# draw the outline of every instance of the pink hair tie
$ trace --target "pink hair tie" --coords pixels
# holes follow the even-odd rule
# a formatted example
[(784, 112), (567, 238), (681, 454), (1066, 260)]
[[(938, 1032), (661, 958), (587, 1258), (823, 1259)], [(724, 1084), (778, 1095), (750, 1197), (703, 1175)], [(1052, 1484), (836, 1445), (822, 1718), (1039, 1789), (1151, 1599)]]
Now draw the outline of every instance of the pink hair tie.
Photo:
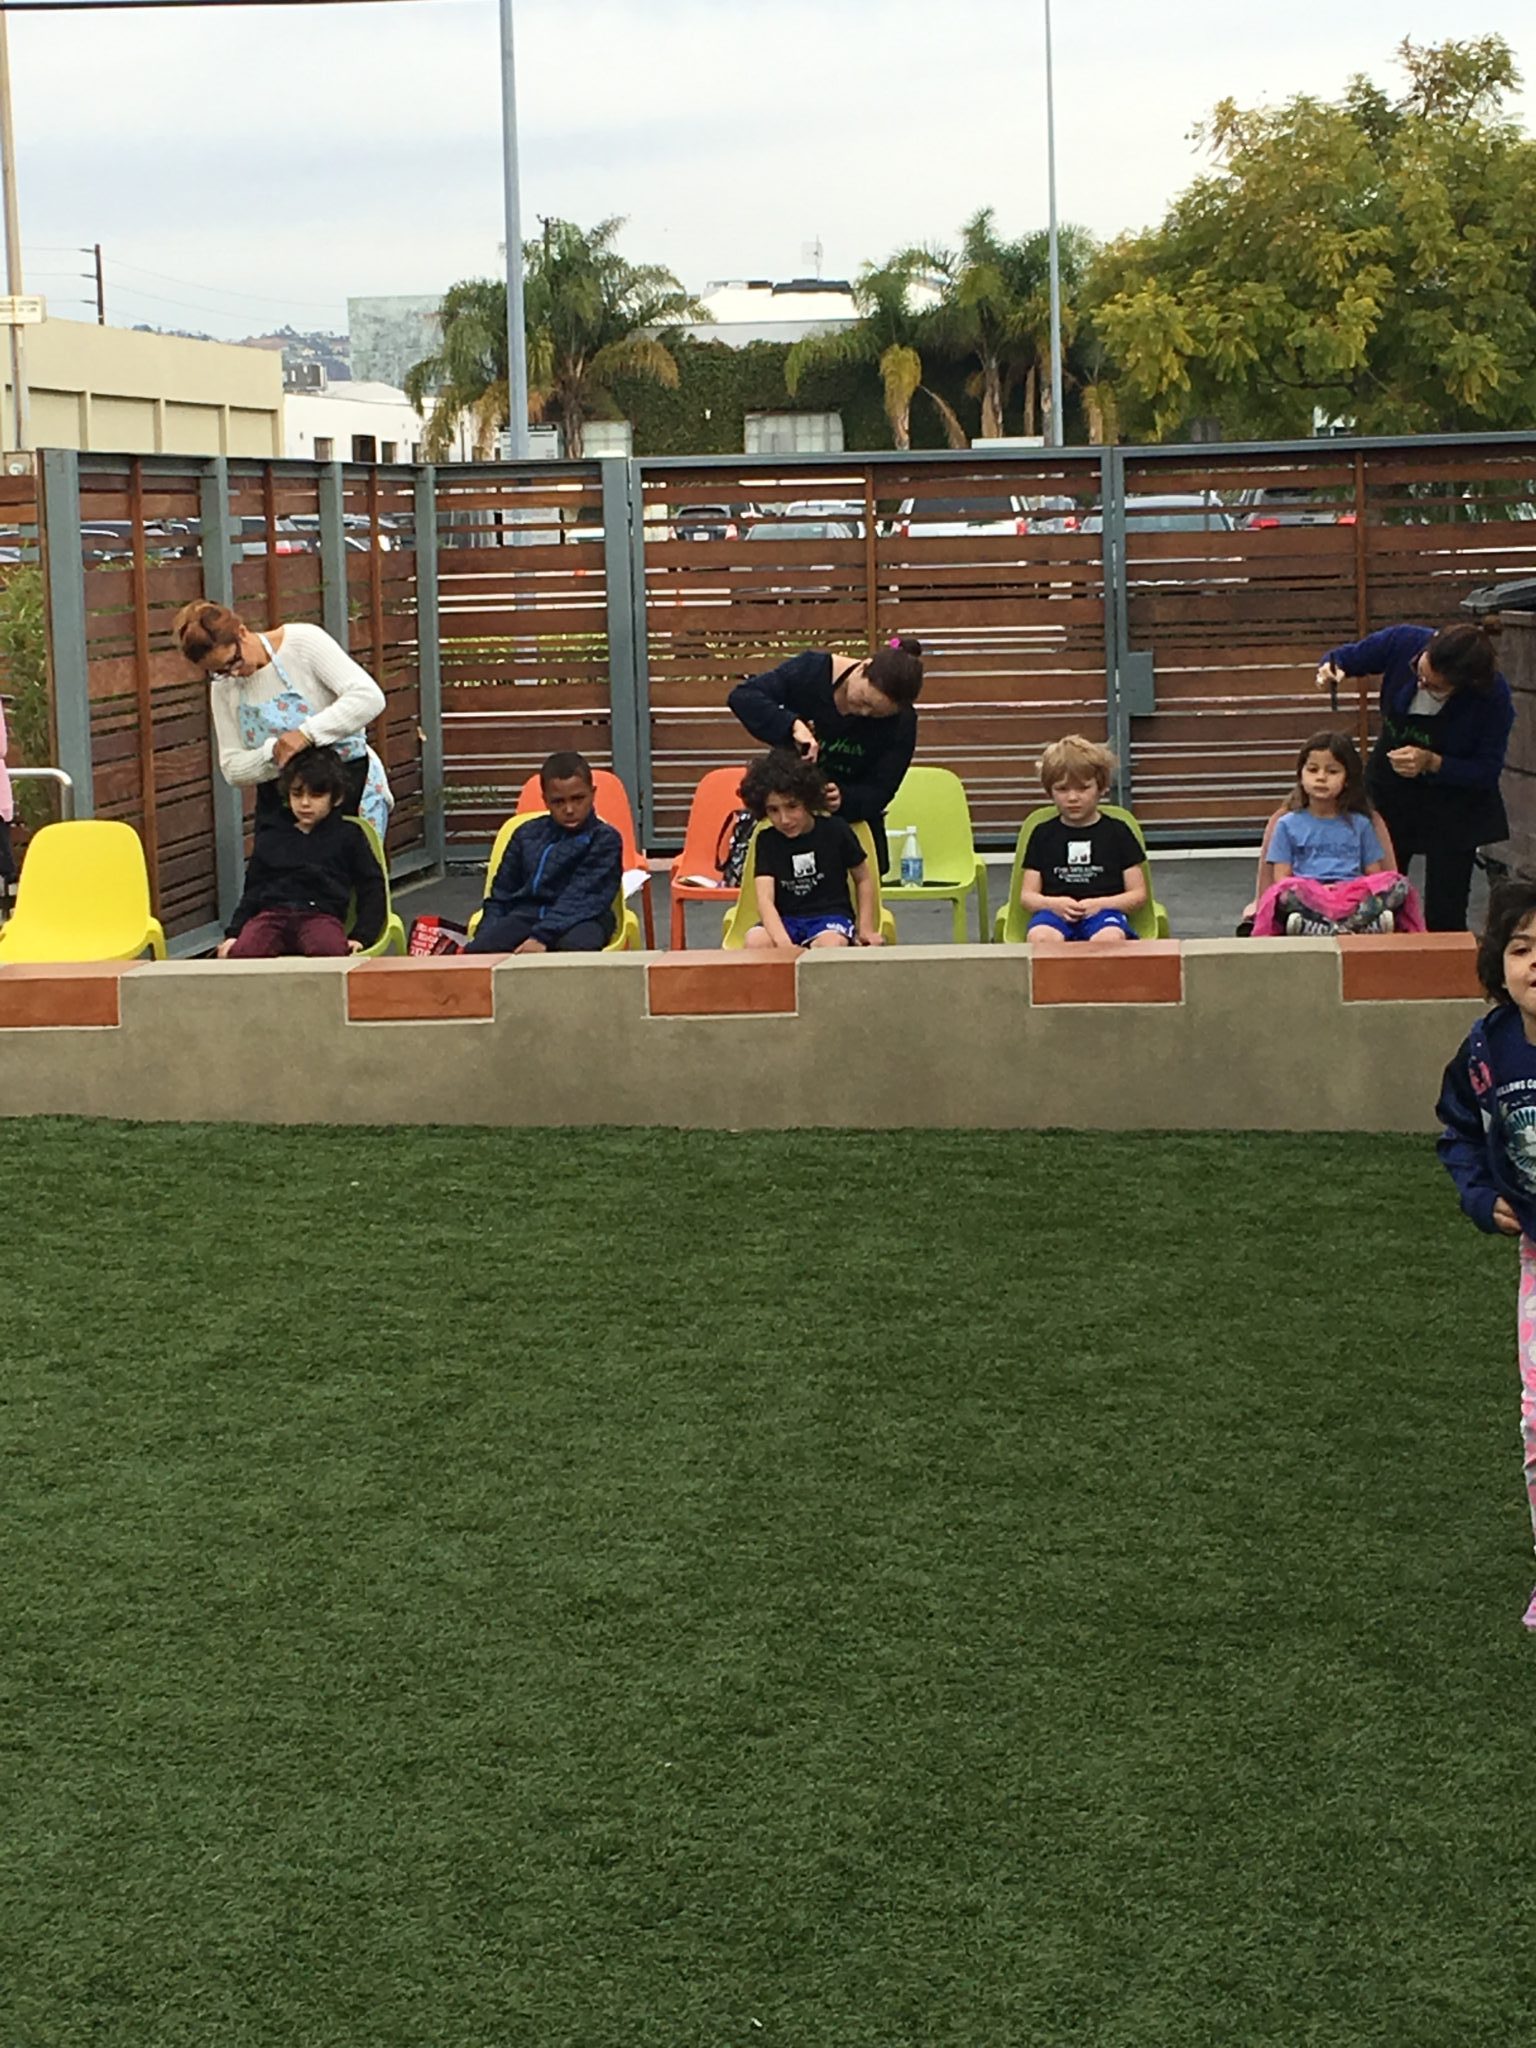
[(888, 646), (892, 648), (899, 649), (902, 643), (901, 636), (897, 635), (893, 635), (888, 640)]

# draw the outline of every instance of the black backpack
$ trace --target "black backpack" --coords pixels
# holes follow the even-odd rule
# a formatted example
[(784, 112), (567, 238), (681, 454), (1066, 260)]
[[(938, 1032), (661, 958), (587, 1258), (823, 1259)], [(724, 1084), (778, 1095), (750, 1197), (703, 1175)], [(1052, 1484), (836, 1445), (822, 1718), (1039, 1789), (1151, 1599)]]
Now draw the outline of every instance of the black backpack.
[(725, 885), (739, 888), (744, 874), (748, 850), (757, 821), (750, 811), (742, 809), (729, 815), (722, 826), (717, 842), (716, 863)]

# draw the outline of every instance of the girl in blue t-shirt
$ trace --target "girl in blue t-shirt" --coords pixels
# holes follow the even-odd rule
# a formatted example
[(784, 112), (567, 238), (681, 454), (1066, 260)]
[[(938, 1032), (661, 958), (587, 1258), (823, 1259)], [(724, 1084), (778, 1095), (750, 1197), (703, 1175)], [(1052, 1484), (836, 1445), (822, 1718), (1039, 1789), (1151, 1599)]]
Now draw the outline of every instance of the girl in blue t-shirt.
[(1296, 786), (1271, 835), (1268, 850), (1274, 879), (1255, 906), (1254, 935), (1326, 935), (1342, 932), (1424, 930), (1422, 914), (1410, 884), (1391, 866), (1373, 821), (1359, 752), (1349, 736), (1331, 730), (1314, 733), (1298, 751)]

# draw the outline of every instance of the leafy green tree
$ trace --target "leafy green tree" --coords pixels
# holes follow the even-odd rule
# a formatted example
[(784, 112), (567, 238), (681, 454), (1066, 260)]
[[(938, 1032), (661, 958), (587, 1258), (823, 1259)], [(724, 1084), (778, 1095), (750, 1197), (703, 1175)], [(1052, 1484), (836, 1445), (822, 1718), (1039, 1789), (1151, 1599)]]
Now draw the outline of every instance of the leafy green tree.
[[(957, 356), (974, 356), (979, 366), (971, 388), (981, 403), (981, 435), (1001, 436), (1011, 394), (1022, 386), (1023, 433), (1049, 432), (1050, 343), (1049, 236), (1044, 229), (1009, 242), (996, 233), (992, 208), (980, 210), (963, 228), (959, 248), (910, 251), (909, 259), (941, 295), (931, 323), (935, 343)], [(1058, 233), (1064, 352), (1070, 348), (1077, 324), (1074, 302), (1096, 245), (1087, 231), (1067, 224)]]
[(793, 345), (785, 362), (785, 384), (790, 395), (795, 397), (808, 374), (819, 371), (855, 370), (871, 364), (877, 369), (895, 448), (905, 451), (911, 447), (911, 412), (914, 399), (921, 391), (938, 412), (950, 448), (965, 448), (969, 441), (963, 425), (947, 401), (924, 383), (922, 350), (932, 315), (913, 302), (919, 262), (911, 251), (879, 265), (864, 265), (853, 287), (857, 321), (841, 331), (806, 337)]
[[(629, 264), (612, 245), (624, 222), (614, 217), (588, 230), (555, 218), (545, 223), (542, 237), (525, 245), (524, 301), (530, 419), (561, 426), (566, 454), (579, 458), (587, 419), (618, 416), (609, 385), (618, 376), (676, 386), (677, 366), (669, 346), (680, 323), (707, 320), (705, 311), (662, 266)], [(441, 348), (408, 371), (405, 389), (419, 409), (428, 406), (423, 450), (432, 461), (447, 454), (464, 419), (471, 423), (475, 456), (485, 458), (509, 416), (505, 284), (488, 280), (468, 280), (452, 286), (441, 304)]]
[(1507, 43), (1491, 37), (1398, 50), (1409, 88), (1395, 101), (1361, 76), (1337, 103), (1300, 95), (1277, 109), (1243, 110), (1224, 100), (1201, 132), (1218, 166), (1178, 197), (1159, 229), (1119, 241), (1100, 254), (1087, 296), (1091, 318), (1118, 368), (1117, 387), (1132, 428), (1161, 437), (1196, 415), (1214, 416), (1229, 434), (1285, 437), (1311, 432), (1315, 407), (1353, 421), (1362, 431), (1395, 433), (1525, 426), (1536, 403), (1536, 147), (1501, 110), (1520, 79)]

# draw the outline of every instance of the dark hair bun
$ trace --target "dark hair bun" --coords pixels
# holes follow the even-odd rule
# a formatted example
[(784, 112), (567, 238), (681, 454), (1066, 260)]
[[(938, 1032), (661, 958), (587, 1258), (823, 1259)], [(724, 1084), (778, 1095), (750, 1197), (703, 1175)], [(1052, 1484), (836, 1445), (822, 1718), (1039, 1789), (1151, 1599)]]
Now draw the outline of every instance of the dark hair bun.
[(923, 649), (920, 640), (912, 636), (901, 636), (896, 639), (895, 644), (899, 651), (916, 659), (922, 659)]

